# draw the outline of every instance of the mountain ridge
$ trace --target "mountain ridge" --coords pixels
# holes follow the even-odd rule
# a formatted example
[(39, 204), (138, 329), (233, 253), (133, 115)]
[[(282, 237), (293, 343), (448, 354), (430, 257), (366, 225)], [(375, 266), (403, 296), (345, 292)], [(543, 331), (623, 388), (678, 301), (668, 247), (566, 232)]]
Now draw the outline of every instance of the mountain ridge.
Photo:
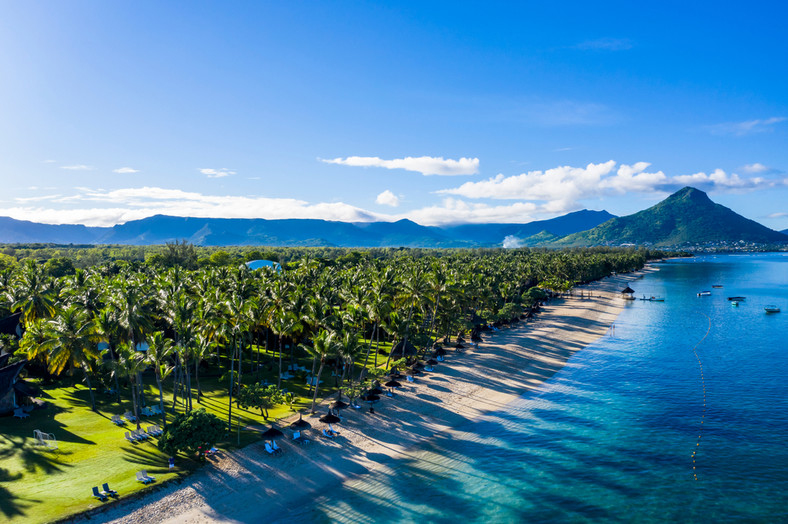
[(557, 236), (593, 227), (614, 216), (604, 211), (583, 210), (552, 219), (521, 224), (471, 224), (443, 226), (423, 226), (407, 219), (391, 222), (356, 223), (313, 219), (251, 219), (180, 217), (165, 215), (157, 215), (108, 227), (93, 227), (81, 225), (51, 225), (0, 217), (0, 243), (114, 244), (133, 245), (161, 244), (185, 239), (195, 245), (212, 246), (243, 245), (354, 247), (429, 247), (443, 248), (466, 247), (500, 247), (508, 236), (515, 235), (529, 236), (546, 229)]
[(708, 244), (739, 241), (759, 243), (784, 242), (788, 241), (785, 235), (744, 217), (724, 206), (713, 202), (703, 191), (687, 186), (674, 193), (654, 206), (627, 216), (613, 218), (589, 230), (570, 234), (547, 244), (548, 247), (576, 247), (598, 245), (620, 245), (625, 244), (663, 246), (676, 246), (694, 244)]

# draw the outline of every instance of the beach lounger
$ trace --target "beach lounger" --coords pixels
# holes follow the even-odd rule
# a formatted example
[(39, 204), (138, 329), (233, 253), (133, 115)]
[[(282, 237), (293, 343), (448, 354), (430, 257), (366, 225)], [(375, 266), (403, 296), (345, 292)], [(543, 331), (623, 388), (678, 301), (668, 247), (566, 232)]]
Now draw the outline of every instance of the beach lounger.
[(125, 432), (125, 436), (126, 440), (133, 443), (137, 441), (137, 440), (134, 436), (133, 437), (129, 431)]
[(276, 444), (275, 440), (272, 440), (272, 448), (275, 453), (281, 453), (282, 451), (282, 449)]
[(92, 488), (93, 496), (97, 498), (103, 502), (107, 501), (107, 496), (99, 492), (97, 487), (93, 486), (95, 487)]
[(120, 416), (121, 415), (113, 415), (111, 418), (112, 423), (113, 423), (119, 426), (123, 426), (125, 423)]
[(310, 442), (309, 440), (302, 437), (300, 431), (296, 431), (293, 433), (293, 437), (292, 441), (294, 442), (298, 442), (300, 444), (306, 444)]
[(264, 445), (267, 452), (272, 455), (274, 454), (274, 451), (271, 445), (267, 442), (265, 442)]
[(138, 471), (137, 473), (136, 471), (136, 479), (144, 484), (147, 484), (153, 481), (148, 480), (144, 475), (143, 477), (142, 471)]
[(219, 451), (217, 448), (213, 447), (211, 447), (211, 449), (205, 452), (206, 457), (207, 456), (210, 456), (215, 455)]
[(410, 375), (408, 375), (406, 379), (408, 383), (409, 382), (415, 382), (414, 378)]
[(124, 413), (123, 417), (130, 422), (136, 422), (136, 418), (130, 411), (126, 411), (128, 412)]
[(154, 482), (155, 481), (155, 477), (148, 475), (146, 470), (141, 470), (142, 476), (150, 482)]
[(113, 498), (118, 496), (118, 494), (116, 491), (109, 488), (108, 483), (104, 483), (102, 486), (102, 491), (100, 492), (104, 495), (107, 495), (113, 497)]

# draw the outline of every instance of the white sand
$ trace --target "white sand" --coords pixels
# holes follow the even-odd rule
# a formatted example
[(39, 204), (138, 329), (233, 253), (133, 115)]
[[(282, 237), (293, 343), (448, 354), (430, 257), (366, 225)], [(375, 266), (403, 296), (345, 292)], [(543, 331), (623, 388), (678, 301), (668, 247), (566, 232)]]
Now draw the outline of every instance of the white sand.
[(234, 453), (223, 452), (211, 459), (212, 463), (184, 480), (137, 499), (114, 504), (91, 518), (93, 522), (145, 523), (263, 522), (287, 518), (287, 510), (312, 500), (326, 489), (354, 476), (382, 467), (414, 446), (501, 407), (538, 386), (557, 372), (574, 353), (607, 333), (625, 303), (619, 291), (642, 273), (615, 276), (575, 290), (575, 296), (550, 302), (534, 322), (523, 322), (494, 333), (485, 333), (481, 347), (456, 354), (450, 349), (445, 361), (436, 366), (435, 372), (418, 376), (415, 383), (404, 382), (395, 398), (384, 397), (375, 405), (376, 415), (369, 414), (364, 410), (344, 409), (342, 423), (334, 427), (342, 433), (335, 440), (329, 440), (318, 436), (324, 426), (314, 417), (306, 417), (314, 428), (305, 432), (312, 441), (306, 445), (289, 444), (288, 437), (277, 442), (285, 451), (278, 457), (268, 456), (261, 441)]

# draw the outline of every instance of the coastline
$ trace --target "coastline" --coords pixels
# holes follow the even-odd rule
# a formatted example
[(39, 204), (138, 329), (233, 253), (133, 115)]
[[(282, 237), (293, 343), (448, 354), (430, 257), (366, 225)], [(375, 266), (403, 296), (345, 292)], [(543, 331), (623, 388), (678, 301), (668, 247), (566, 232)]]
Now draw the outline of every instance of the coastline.
[[(102, 512), (76, 518), (72, 521), (176, 523), (285, 521), (290, 508), (310, 503), (327, 489), (366, 472), (388, 467), (393, 458), (405, 455), (414, 447), (439, 434), (451, 434), (455, 429), (502, 407), (539, 386), (561, 369), (573, 354), (606, 334), (625, 304), (620, 295), (620, 289), (654, 268), (647, 266), (640, 272), (610, 277), (578, 288), (585, 295), (556, 299), (543, 308), (538, 320), (484, 335), (484, 341), (478, 349), (467, 348), (461, 356), (451, 352), (433, 373), (418, 376), (413, 384), (404, 382), (394, 399), (383, 398), (372, 415), (363, 410), (345, 409), (338, 439), (328, 440), (318, 436), (323, 426), (315, 417), (305, 417), (314, 427), (309, 432), (310, 444), (300, 446), (287, 443), (290, 435), (278, 441), (284, 452), (280, 457), (269, 457), (260, 441), (234, 453), (221, 453), (212, 459), (212, 463), (184, 480), (138, 498), (112, 505)], [(317, 416), (326, 412), (325, 402)]]

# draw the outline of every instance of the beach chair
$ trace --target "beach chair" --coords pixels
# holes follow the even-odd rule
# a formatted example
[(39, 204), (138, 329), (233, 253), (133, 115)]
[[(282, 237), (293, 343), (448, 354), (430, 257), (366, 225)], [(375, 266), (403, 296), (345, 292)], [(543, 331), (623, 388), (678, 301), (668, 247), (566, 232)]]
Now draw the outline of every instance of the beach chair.
[(25, 410), (21, 407), (14, 409), (14, 418), (24, 419), (29, 417), (30, 416), (27, 412), (23, 411)]
[(266, 451), (271, 455), (275, 454), (274, 453), (274, 451), (271, 445), (267, 442), (265, 442), (264, 445)]
[(212, 448), (205, 452), (206, 457), (207, 456), (212, 456), (218, 453), (219, 450), (217, 448), (213, 447), (210, 447)]
[(161, 435), (162, 431), (158, 429), (158, 426), (154, 425), (147, 428), (147, 434), (151, 436), (157, 436)]
[(128, 411), (124, 413), (123, 417), (128, 421), (134, 423), (132, 422), (136, 422), (136, 417), (129, 411)]
[(155, 477), (148, 475), (146, 470), (141, 470), (142, 476), (150, 482), (154, 482), (155, 481)]
[(112, 423), (119, 426), (123, 426), (125, 423), (120, 416), (121, 415), (113, 415), (111, 418)]
[(116, 491), (109, 488), (108, 483), (103, 483), (101, 492), (103, 495), (107, 495), (115, 498), (119, 495)]
[(297, 442), (302, 445), (304, 444), (308, 444), (310, 441), (307, 439), (302, 437), (300, 431), (295, 431), (293, 434), (292, 442)]
[(322, 432), (322, 434), (324, 437), (332, 439), (335, 438), (335, 434), (331, 431), (327, 429), (323, 429)]
[(275, 440), (272, 440), (272, 448), (275, 453), (282, 453), (282, 449), (276, 444)]
[(415, 382), (414, 378), (412, 377), (414, 376), (408, 375), (406, 379), (408, 383), (409, 382)]
[(99, 492), (97, 487), (93, 486), (95, 487), (92, 488), (93, 496), (103, 502), (107, 501), (107, 496)]
[(134, 443), (138, 440), (136, 438), (132, 436), (130, 432), (126, 431), (128, 432), (125, 432), (125, 436), (126, 440), (132, 443)]

